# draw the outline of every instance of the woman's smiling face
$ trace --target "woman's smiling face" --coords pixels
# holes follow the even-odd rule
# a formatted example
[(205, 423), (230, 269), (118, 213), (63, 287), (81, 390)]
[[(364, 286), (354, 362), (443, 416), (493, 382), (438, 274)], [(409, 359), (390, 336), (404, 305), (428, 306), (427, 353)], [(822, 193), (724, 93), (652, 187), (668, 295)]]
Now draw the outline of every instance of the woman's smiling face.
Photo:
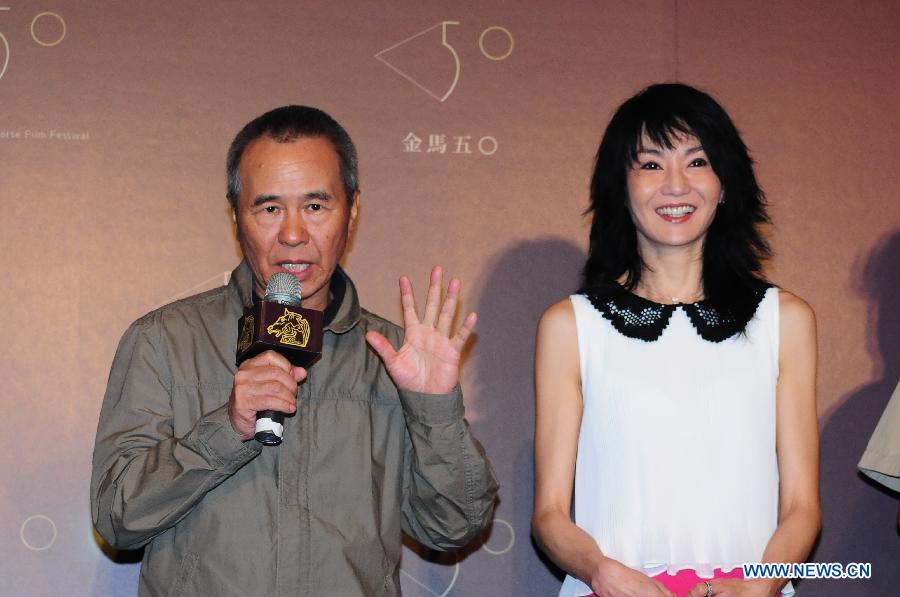
[(722, 196), (722, 186), (697, 138), (689, 135), (671, 138), (672, 147), (659, 146), (644, 135), (637, 153), (637, 158), (627, 173), (627, 186), (630, 212), (637, 230), (639, 252), (643, 254), (649, 250), (665, 251), (670, 248), (691, 247), (701, 250), (706, 233), (713, 219)]

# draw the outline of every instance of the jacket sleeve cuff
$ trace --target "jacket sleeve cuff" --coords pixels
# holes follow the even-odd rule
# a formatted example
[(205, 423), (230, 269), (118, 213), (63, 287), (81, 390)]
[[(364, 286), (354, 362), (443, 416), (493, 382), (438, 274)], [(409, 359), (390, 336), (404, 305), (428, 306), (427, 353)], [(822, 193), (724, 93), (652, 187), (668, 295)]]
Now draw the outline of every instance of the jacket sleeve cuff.
[(417, 422), (427, 425), (438, 425), (458, 421), (464, 417), (464, 405), (460, 387), (458, 383), (448, 394), (429, 394), (399, 389), (399, 395), (405, 415)]
[(198, 424), (198, 439), (205, 447), (209, 455), (216, 460), (225, 468), (235, 471), (258, 455), (263, 447), (256, 440), (252, 439), (245, 442), (238, 437), (231, 424), (228, 414), (228, 405), (226, 404), (205, 416)]
[(859, 470), (877, 482), (895, 491), (900, 492), (900, 455), (896, 454), (892, 455), (878, 453), (868, 448), (858, 465)]

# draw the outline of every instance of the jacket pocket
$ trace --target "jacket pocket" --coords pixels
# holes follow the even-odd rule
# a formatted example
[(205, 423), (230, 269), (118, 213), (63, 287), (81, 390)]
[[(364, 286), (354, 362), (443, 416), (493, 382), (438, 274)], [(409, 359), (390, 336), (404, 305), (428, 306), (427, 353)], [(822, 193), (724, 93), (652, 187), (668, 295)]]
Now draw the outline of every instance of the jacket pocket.
[(192, 578), (199, 558), (197, 554), (191, 553), (186, 553), (182, 559), (171, 594), (174, 597), (181, 597), (186, 595), (185, 590)]

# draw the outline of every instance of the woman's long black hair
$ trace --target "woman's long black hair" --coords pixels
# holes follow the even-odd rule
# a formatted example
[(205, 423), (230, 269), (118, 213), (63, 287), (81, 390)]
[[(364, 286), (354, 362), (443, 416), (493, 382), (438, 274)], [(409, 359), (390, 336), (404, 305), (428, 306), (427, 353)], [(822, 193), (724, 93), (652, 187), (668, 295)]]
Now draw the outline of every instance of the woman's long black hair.
[(722, 186), (724, 201), (718, 207), (704, 242), (702, 282), (706, 301), (712, 306), (745, 322), (751, 318), (757, 304), (756, 293), (764, 281), (761, 273), (763, 260), (769, 257), (770, 250), (758, 227), (767, 221), (764, 194), (757, 183), (748, 151), (731, 119), (720, 105), (707, 94), (684, 84), (657, 84), (647, 88), (628, 100), (616, 111), (605, 132), (597, 152), (590, 190), (591, 205), (588, 211), (592, 216), (589, 253), (583, 273), (581, 292), (603, 296), (619, 288), (617, 281), (624, 275), (624, 289), (632, 291), (639, 282), (644, 264), (638, 251), (636, 228), (628, 207), (627, 172), (637, 160), (642, 138), (645, 134), (654, 144), (671, 149), (674, 140), (687, 134), (698, 138)]

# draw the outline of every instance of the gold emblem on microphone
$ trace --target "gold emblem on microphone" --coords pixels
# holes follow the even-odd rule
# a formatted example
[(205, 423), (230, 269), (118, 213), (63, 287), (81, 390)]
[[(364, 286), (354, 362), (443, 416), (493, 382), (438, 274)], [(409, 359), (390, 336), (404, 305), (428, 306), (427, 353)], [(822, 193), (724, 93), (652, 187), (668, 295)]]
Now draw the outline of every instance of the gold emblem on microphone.
[(239, 341), (237, 347), (239, 352), (243, 352), (249, 347), (253, 339), (253, 331), (255, 322), (255, 318), (251, 315), (248, 315), (244, 320), (243, 326), (241, 332)]
[(308, 321), (300, 314), (285, 308), (283, 314), (273, 323), (266, 328), (266, 331), (276, 337), (282, 344), (299, 347), (306, 347), (310, 336), (310, 326)]

